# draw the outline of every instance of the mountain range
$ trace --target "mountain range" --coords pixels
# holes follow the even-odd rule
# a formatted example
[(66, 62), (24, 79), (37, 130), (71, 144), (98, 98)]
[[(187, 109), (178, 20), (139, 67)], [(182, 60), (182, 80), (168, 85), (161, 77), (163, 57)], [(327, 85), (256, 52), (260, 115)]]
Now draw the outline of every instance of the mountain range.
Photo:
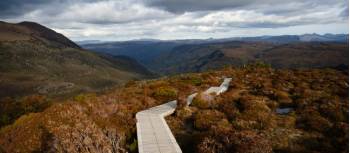
[(176, 74), (186, 72), (199, 72), (222, 67), (227, 65), (240, 66), (254, 62), (263, 62), (270, 65), (275, 68), (336, 68), (348, 69), (348, 35), (344, 34), (327, 34), (323, 35), (313, 34), (306, 34), (304, 35), (292, 35), (272, 36), (250, 37), (218, 39), (211, 39), (199, 40), (195, 39), (189, 40), (171, 40), (167, 41), (157, 40), (138, 40), (119, 42), (97, 42), (90, 44), (82, 44), (83, 48), (89, 49), (99, 53), (105, 53), (115, 55), (124, 55), (135, 59), (153, 72), (163, 75)]

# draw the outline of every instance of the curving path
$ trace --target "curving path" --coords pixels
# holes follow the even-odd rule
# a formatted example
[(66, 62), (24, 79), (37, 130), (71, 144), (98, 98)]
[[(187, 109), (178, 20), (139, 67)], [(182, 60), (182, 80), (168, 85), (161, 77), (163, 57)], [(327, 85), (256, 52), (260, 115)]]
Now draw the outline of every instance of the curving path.
[[(137, 130), (137, 134), (139, 153), (182, 153), (182, 152), (164, 118), (166, 116), (172, 114), (175, 110), (177, 105), (177, 101), (176, 100), (145, 110), (141, 111), (136, 114), (137, 124), (136, 122)], [(212, 87), (205, 91), (206, 94), (214, 93), (218, 95), (228, 90), (229, 84), (232, 78), (225, 78), (222, 84), (218, 87)], [(187, 97), (187, 105), (190, 105), (193, 99), (198, 93), (195, 93)]]

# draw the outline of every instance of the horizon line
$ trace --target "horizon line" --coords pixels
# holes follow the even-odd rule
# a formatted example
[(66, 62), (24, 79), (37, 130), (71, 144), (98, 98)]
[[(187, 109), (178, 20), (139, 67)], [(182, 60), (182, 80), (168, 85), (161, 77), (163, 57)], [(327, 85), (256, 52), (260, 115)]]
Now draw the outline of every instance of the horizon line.
[(117, 42), (136, 41), (174, 41), (193, 40), (217, 40), (224, 39), (243, 38), (248, 38), (265, 37), (269, 37), (288, 36), (293, 36), (312, 35), (318, 35), (322, 36), (330, 34), (331, 35), (348, 35), (349, 38), (349, 33), (326, 33), (322, 34), (316, 33), (305, 33), (303, 34), (292, 34), (274, 35), (266, 35), (248, 36), (239, 36), (225, 37), (221, 37), (213, 38), (215, 37), (203, 38), (198, 38), (180, 39), (166, 39), (148, 38), (131, 39), (123, 40), (110, 40), (92, 39), (78, 40), (74, 40), (74, 38), (69, 38), (76, 42), (92, 41), (109, 42)]

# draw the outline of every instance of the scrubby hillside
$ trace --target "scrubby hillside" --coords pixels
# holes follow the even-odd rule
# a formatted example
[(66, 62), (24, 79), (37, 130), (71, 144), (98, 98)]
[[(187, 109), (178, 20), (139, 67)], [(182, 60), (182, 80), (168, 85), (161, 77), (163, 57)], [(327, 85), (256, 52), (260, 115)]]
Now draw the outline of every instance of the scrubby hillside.
[(135, 115), (138, 111), (164, 103), (177, 98), (181, 106), (185, 97), (194, 92), (204, 91), (211, 86), (216, 86), (220, 84), (223, 77), (232, 77), (233, 79), (227, 92), (209, 101), (201, 96), (196, 97), (191, 107), (179, 107), (174, 116), (166, 119), (184, 152), (213, 152), (222, 153), (227, 152), (250, 153), (273, 152), (347, 152), (348, 138), (348, 74), (340, 71), (329, 69), (295, 70), (275, 70), (260, 64), (243, 68), (226, 68), (220, 71), (181, 75), (155, 80), (130, 82), (123, 88), (112, 90), (100, 95), (90, 94), (80, 95), (64, 103), (56, 104), (40, 113), (32, 113), (21, 117), (13, 124), (2, 128), (0, 132), (0, 149), (6, 152), (137, 152)]
[(0, 38), (1, 41), (9, 41), (30, 40), (39, 40), (47, 45), (48, 45), (56, 47), (66, 47), (75, 48), (79, 49), (81, 47), (76, 44), (67, 38), (63, 35), (52, 30), (44, 26), (34, 22), (30, 22), (26, 21), (25, 22), (21, 22), (17, 24), (11, 24), (4, 22), (0, 22), (0, 29), (1, 33)]
[(154, 71), (164, 74), (175, 74), (187, 72), (201, 72), (213, 69), (222, 68), (226, 66), (239, 66), (260, 61), (270, 64), (274, 68), (333, 68), (342, 65), (348, 70), (349, 57), (348, 47), (349, 47), (347, 43), (304, 42), (300, 42), (284, 44), (276, 44), (268, 42), (242, 42), (234, 41), (230, 42), (205, 44), (185, 45), (174, 48), (170, 53), (155, 60), (154, 65)]
[(150, 78), (155, 76), (141, 65), (134, 60), (126, 57), (103, 55), (94, 53), (84, 50), (64, 36), (54, 31), (36, 23), (26, 22), (15, 24), (0, 22), (0, 121), (0, 127), (11, 123), (20, 116), (32, 112), (40, 112), (55, 102), (51, 99), (65, 99), (84, 92), (96, 92), (122, 85), (128, 81)]
[(222, 68), (226, 66), (241, 66), (259, 61), (262, 61), (269, 64), (274, 68), (332, 68), (336, 67), (344, 69), (348, 69), (349, 55), (348, 35), (321, 35), (314, 34), (310, 35), (290, 35), (274, 36), (220, 39), (196, 40), (176, 40), (162, 41), (158, 40), (148, 41), (139, 41), (111, 42), (91, 44), (84, 44), (83, 48), (92, 49), (96, 51), (116, 55), (123, 55), (131, 57), (137, 60), (143, 64), (149, 69), (159, 74), (167, 75), (178, 74), (188, 72), (201, 72), (213, 69)]
[(348, 74), (329, 69), (317, 70), (275, 70), (267, 68), (255, 68), (249, 67), (245, 69), (230, 71), (224, 71), (222, 75), (231, 76), (233, 78), (229, 91), (212, 99), (200, 95), (195, 98), (191, 107), (179, 109), (174, 116), (168, 117), (168, 122), (180, 145), (184, 152), (217, 153), (227, 152), (244, 153), (265, 153), (269, 152), (286, 153), (291, 153), (310, 152), (321, 153), (340, 152), (344, 153), (348, 151)]
[(158, 57), (162, 55), (166, 54), (171, 51), (174, 47), (181, 44), (182, 43), (177, 42), (157, 41), (128, 41), (126, 42), (110, 42), (91, 44), (82, 44), (82, 47), (91, 50), (102, 53), (107, 53), (113, 55), (122, 55), (130, 57), (137, 60), (139, 62), (144, 65), (149, 69), (151, 69), (153, 65), (153, 60)]
[(116, 57), (109, 57), (100, 55), (84, 50), (64, 36), (55, 32), (54, 31), (36, 23), (26, 22), (22, 22), (18, 24), (2, 23), (0, 25), (0, 97), (19, 97), (34, 94), (40, 94), (52, 96), (64, 96), (85, 91), (94, 91), (113, 86), (122, 84), (129, 80), (146, 78), (152, 76), (152, 74), (135, 61), (128, 58)]

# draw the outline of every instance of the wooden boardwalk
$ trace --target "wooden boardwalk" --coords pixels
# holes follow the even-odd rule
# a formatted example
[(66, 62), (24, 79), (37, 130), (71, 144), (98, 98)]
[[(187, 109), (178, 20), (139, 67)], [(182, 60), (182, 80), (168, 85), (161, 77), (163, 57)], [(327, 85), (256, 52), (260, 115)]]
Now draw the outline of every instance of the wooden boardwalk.
[[(137, 129), (137, 133), (138, 145), (139, 153), (182, 153), (182, 152), (164, 118), (166, 116), (172, 114), (175, 110), (177, 105), (177, 101), (176, 100), (139, 112), (136, 114), (137, 124), (136, 122)], [(208, 89), (205, 93), (209, 94), (214, 92), (218, 95), (223, 92), (224, 92), (228, 89), (231, 78), (225, 78), (223, 83), (218, 87), (212, 87)], [(190, 105), (193, 99), (197, 94), (197, 92), (187, 97), (187, 105)]]

